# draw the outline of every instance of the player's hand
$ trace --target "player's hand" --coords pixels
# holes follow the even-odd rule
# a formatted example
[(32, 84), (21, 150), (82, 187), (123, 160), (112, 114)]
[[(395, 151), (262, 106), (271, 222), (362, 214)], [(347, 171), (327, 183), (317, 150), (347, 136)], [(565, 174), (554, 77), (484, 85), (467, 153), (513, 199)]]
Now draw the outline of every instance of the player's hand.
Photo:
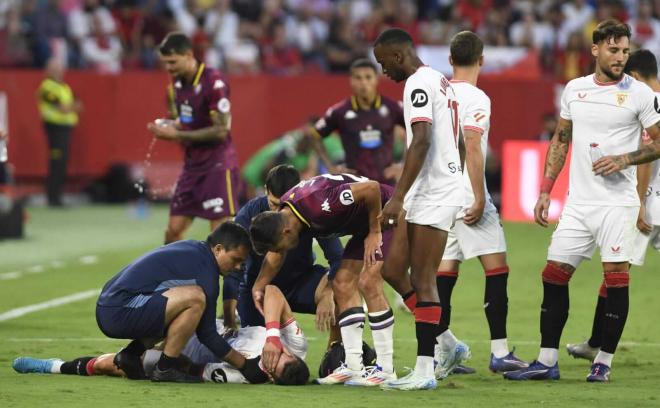
[(229, 326), (225, 325), (224, 331), (222, 335), (223, 339), (227, 339), (238, 336), (238, 329), (235, 325)]
[(548, 193), (541, 193), (535, 206), (534, 210), (535, 222), (541, 226), (546, 228), (548, 225), (548, 214), (550, 203), (550, 198)]
[(620, 171), (628, 167), (624, 156), (620, 155), (615, 156), (605, 156), (593, 162), (592, 169), (596, 175), (608, 176)]
[(381, 224), (383, 229), (387, 229), (397, 227), (398, 221), (403, 209), (403, 204), (402, 200), (396, 199), (393, 197), (384, 205), (381, 216)]
[(316, 328), (321, 331), (328, 331), (335, 323), (335, 304), (333, 296), (323, 296), (319, 301), (316, 308)]
[(264, 291), (260, 289), (257, 289), (253, 288), (252, 293), (252, 295), (255, 306), (259, 312), (263, 315), (264, 315), (263, 305), (264, 301)]
[(157, 139), (172, 141), (177, 140), (177, 133), (178, 131), (175, 126), (170, 124), (162, 125), (158, 125), (154, 122), (150, 122), (147, 126), (147, 128)]
[(370, 232), (366, 237), (364, 241), (364, 262), (365, 266), (370, 267), (374, 265), (377, 261), (377, 255), (380, 255), (382, 258), (382, 234), (379, 230), (379, 232)]
[(263, 365), (267, 372), (272, 375), (274, 373), (283, 350), (282, 351), (281, 343), (279, 346), (272, 342), (267, 341), (264, 345), (262, 352), (261, 359)]
[(383, 174), (385, 179), (390, 180), (394, 180), (398, 181), (401, 176), (403, 169), (403, 164), (399, 163), (395, 163), (391, 165), (384, 169)]
[(475, 225), (479, 222), (483, 215), (485, 206), (485, 200), (479, 202), (475, 200), (471, 207), (466, 210), (463, 219), (464, 224), (469, 225)]
[(644, 203), (642, 204), (640, 208), (636, 225), (640, 232), (641, 232), (648, 235), (652, 232), (652, 227), (645, 219), (645, 212), (646, 212)]
[(332, 174), (351, 174), (356, 175), (357, 171), (353, 169), (351, 169), (343, 165), (338, 165), (330, 168), (327, 170)]

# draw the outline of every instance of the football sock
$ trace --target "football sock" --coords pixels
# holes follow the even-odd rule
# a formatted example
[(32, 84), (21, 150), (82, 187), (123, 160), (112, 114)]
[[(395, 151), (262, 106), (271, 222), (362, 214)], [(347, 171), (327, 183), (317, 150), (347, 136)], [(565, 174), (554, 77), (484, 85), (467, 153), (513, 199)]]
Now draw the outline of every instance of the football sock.
[(433, 357), (426, 356), (422, 356), (418, 355), (416, 361), (414, 371), (419, 375), (426, 377), (434, 377), (434, 361)]
[(593, 320), (591, 336), (588, 341), (589, 346), (595, 348), (600, 348), (602, 344), (602, 339), (603, 329), (605, 310), (607, 299), (607, 290), (605, 286), (605, 282), (603, 282), (600, 289), (595, 310), (594, 318)]
[(594, 363), (599, 363), (604, 364), (609, 367), (611, 367), (614, 354), (602, 351), (599, 351), (594, 360)]
[(416, 302), (417, 304), (417, 298), (416, 294), (413, 290), (402, 296), (403, 300), (404, 303), (411, 313), (414, 313)]
[(123, 350), (133, 355), (141, 356), (146, 350), (146, 348), (143, 343), (139, 340), (132, 340)]
[(82, 357), (73, 360), (62, 363), (59, 369), (60, 373), (63, 374), (75, 375), (86, 376), (92, 375), (92, 372), (88, 371), (88, 364), (91, 360), (95, 361), (97, 357)]
[(543, 281), (543, 301), (541, 307), (540, 320), (541, 342), (541, 348), (558, 349), (562, 332), (568, 317), (569, 307), (569, 294), (568, 283), (571, 277), (570, 273), (551, 263), (547, 263), (542, 275)]
[(178, 369), (178, 361), (179, 361), (177, 357), (172, 357), (168, 356), (163, 352), (158, 362), (157, 363), (157, 368), (162, 371), (166, 371), (170, 369)]
[(491, 353), (497, 358), (502, 358), (508, 355), (509, 353), (508, 343), (506, 338), (501, 339), (497, 339), (491, 340)]
[(346, 356), (345, 363), (349, 369), (357, 371), (363, 369), (362, 356), (362, 337), (364, 326), (365, 315), (362, 307), (354, 307), (346, 310), (339, 315), (338, 322)]
[(439, 332), (441, 333), (447, 330), (449, 327), (451, 319), (451, 298), (454, 287), (458, 277), (458, 271), (450, 271), (444, 272), (437, 272), (436, 277), (436, 284), (442, 310), (439, 326)]
[(377, 365), (381, 367), (386, 372), (390, 373), (394, 371), (393, 364), (393, 340), (394, 318), (393, 311), (390, 309), (382, 311), (368, 314), (368, 317), (373, 338), (374, 347), (377, 357)]
[(557, 363), (558, 359), (558, 349), (554, 348), (545, 348), (541, 347), (539, 354), (538, 361), (546, 366), (551, 367)]
[(61, 367), (65, 362), (62, 360), (57, 360), (55, 361), (54, 361), (51, 367), (50, 373), (55, 374), (61, 374)]
[[(624, 329), (627, 318), (629, 306), (629, 294), (628, 287), (613, 287), (608, 284), (607, 295), (603, 325), (602, 345), (601, 350), (607, 353), (614, 354)], [(616, 273), (616, 275), (624, 275), (624, 273)]]
[(507, 284), (509, 267), (503, 267), (485, 271), (486, 277), (484, 300), (484, 310), (489, 326), (491, 339), (507, 339), (506, 325), (508, 310)]
[(441, 310), (440, 304), (435, 302), (417, 302), (415, 310), (415, 317), (416, 335), (418, 346), (416, 355), (429, 357), (433, 359), (439, 320), (440, 320)]
[(445, 351), (449, 351), (455, 348), (456, 344), (458, 343), (458, 339), (454, 336), (450, 329), (447, 329), (436, 337), (437, 344), (440, 346), (441, 350)]

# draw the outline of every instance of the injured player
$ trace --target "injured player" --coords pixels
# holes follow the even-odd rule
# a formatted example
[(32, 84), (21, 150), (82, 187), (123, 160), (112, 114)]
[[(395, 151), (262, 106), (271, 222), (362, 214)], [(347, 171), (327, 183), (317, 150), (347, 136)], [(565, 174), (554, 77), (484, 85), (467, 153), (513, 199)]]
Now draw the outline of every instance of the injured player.
[[(261, 367), (277, 385), (305, 385), (309, 378), (309, 370), (304, 360), (307, 350), (307, 341), (281, 291), (275, 285), (267, 285), (264, 296), (264, 315), (267, 327), (257, 326), (241, 328), (236, 335), (227, 339), (232, 348), (249, 358), (261, 355)], [(67, 362), (57, 358), (49, 359), (39, 359), (28, 357), (20, 357), (13, 361), (13, 369), (20, 373), (35, 373), (68, 374), (87, 376), (102, 375), (125, 377), (125, 373), (113, 364), (115, 353), (93, 357), (80, 357)], [(182, 365), (190, 375), (200, 376), (205, 382), (228, 383), (249, 383), (240, 371), (229, 364), (220, 360), (193, 335), (186, 345), (180, 358)], [(156, 348), (146, 351), (141, 359), (147, 376), (152, 372), (160, 357), (161, 351)], [(218, 333), (224, 333), (224, 327), (218, 320)]]

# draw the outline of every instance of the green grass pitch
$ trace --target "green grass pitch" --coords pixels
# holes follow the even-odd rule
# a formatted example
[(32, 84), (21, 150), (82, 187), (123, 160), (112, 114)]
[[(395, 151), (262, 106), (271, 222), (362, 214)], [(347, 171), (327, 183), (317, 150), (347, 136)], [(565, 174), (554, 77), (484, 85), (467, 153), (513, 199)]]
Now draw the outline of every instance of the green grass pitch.
[[(70, 358), (117, 351), (126, 342), (105, 338), (97, 328), (94, 315), (95, 297), (38, 311), (0, 322), (0, 407), (62, 406), (67, 407), (137, 407), (160, 406), (268, 407), (329, 406), (341, 407), (442, 406), (523, 406), (528, 404), (563, 407), (585, 407), (605, 404), (612, 407), (660, 406), (657, 368), (660, 357), (660, 329), (656, 317), (660, 307), (659, 289), (660, 255), (649, 250), (646, 266), (632, 271), (630, 315), (621, 345), (615, 357), (611, 384), (589, 384), (584, 381), (589, 368), (588, 362), (571, 358), (560, 349), (561, 380), (553, 383), (538, 382), (510, 383), (486, 370), (489, 353), (488, 331), (482, 305), (484, 278), (478, 262), (472, 260), (464, 265), (453, 298), (453, 332), (471, 345), (473, 356), (469, 364), (478, 370), (477, 375), (449, 377), (435, 391), (400, 393), (369, 389), (312, 386), (294, 387), (201, 384), (197, 385), (173, 385), (136, 382), (114, 378), (16, 374), (11, 367), (12, 360), (19, 356)], [(160, 244), (167, 214), (166, 207), (152, 207), (147, 219), (137, 219), (130, 208), (97, 206), (62, 210), (33, 209), (24, 241), (0, 241), (0, 315), (14, 309), (77, 293), (100, 288), (105, 281), (135, 257)], [(520, 357), (531, 360), (537, 356), (539, 339), (540, 273), (544, 265), (551, 230), (525, 224), (505, 224), (511, 272), (509, 279), (509, 343)], [(581, 265), (571, 284), (571, 314), (562, 338), (562, 344), (583, 340), (588, 334), (601, 275), (599, 263), (592, 261)], [(416, 346), (412, 316), (397, 312), (395, 331), (395, 364), (400, 375), (405, 373), (404, 367), (413, 365)], [(326, 342), (324, 334), (314, 330), (312, 316), (298, 316), (311, 342), (308, 360), (312, 373), (316, 372)], [(207, 224), (198, 221), (188, 236), (202, 239), (207, 231)]]

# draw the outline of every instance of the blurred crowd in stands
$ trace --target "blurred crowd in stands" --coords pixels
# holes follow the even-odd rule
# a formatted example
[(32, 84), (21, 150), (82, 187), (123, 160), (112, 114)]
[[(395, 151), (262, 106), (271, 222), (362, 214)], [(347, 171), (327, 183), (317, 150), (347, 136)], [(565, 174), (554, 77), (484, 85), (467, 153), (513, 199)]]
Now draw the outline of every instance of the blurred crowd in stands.
[(588, 72), (591, 64), (589, 49), (591, 31), (598, 21), (612, 17), (628, 22), (633, 28), (633, 40), (636, 45), (653, 49), (660, 48), (660, 0), (400, 0), (0, 0), (0, 67), (43, 67), (50, 57), (60, 58), (73, 68), (93, 69), (103, 73), (116, 73), (126, 69), (155, 69), (158, 63), (155, 47), (168, 31), (179, 30), (193, 38), (198, 56), (208, 64), (232, 74), (257, 73), (292, 75), (304, 72), (345, 72), (352, 61), (368, 52), (370, 45), (380, 32), (387, 27), (400, 27), (410, 32), (418, 45), (446, 45), (453, 34), (466, 29), (479, 33), (488, 45), (525, 47), (538, 51), (544, 70), (562, 82)]

